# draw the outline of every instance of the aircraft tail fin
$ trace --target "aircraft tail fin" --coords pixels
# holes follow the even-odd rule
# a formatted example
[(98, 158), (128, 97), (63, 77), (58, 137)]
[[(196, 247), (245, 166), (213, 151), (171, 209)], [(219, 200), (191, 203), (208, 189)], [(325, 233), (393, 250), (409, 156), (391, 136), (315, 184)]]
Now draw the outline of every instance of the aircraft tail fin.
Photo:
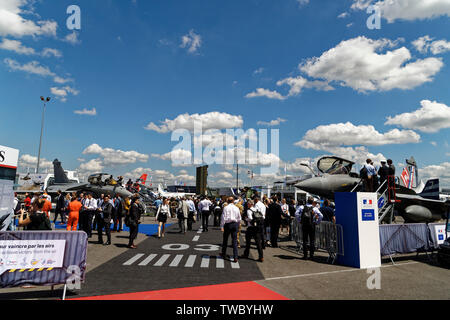
[(146, 181), (148, 176), (147, 174), (143, 174), (139, 179), (138, 181), (142, 184), (145, 185), (146, 183)]
[(412, 156), (411, 158), (406, 160), (406, 167), (404, 168), (402, 173), (400, 177), (400, 184), (407, 188), (411, 189), (415, 188), (419, 185), (417, 164), (415, 160)]
[(420, 194), (422, 197), (430, 199), (439, 200), (440, 198), (440, 194), (439, 179), (432, 179), (427, 181), (423, 190)]
[(69, 180), (61, 165), (61, 162), (56, 159), (53, 161), (54, 171), (55, 183), (58, 184), (70, 183), (69, 182)]

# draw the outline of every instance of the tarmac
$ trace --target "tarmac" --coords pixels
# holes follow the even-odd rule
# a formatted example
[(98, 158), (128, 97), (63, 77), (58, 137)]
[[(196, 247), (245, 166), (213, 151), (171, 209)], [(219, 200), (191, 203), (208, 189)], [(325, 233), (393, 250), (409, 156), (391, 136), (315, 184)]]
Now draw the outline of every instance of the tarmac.
[[(195, 224), (192, 230), (184, 234), (180, 233), (175, 219), (170, 219), (167, 223), (174, 223), (167, 231), (164, 238), (139, 234), (136, 243), (139, 248), (132, 250), (127, 248), (128, 232), (112, 233), (112, 246), (98, 245), (96, 231), (88, 244), (86, 277), (81, 289), (67, 292), (67, 299), (155, 299), (216, 300), (220, 299), (247, 300), (270, 299), (311, 300), (450, 300), (450, 270), (439, 266), (436, 261), (435, 254), (415, 254), (394, 256), (394, 265), (390, 259), (384, 259), (382, 266), (379, 270), (379, 283), (373, 282), (373, 274), (363, 270), (331, 264), (327, 263), (328, 253), (318, 252), (314, 261), (302, 259), (302, 254), (298, 253), (295, 243), (287, 239), (287, 235), (281, 235), (278, 248), (267, 247), (264, 253), (265, 262), (261, 263), (256, 261), (256, 247), (252, 245), (250, 259), (239, 259), (238, 263), (233, 263), (230, 258), (223, 259), (219, 256), (222, 239), (222, 234), (219, 228), (209, 227), (209, 232), (202, 232), (199, 222)], [(58, 286), (52, 291), (49, 287), (19, 288), (0, 289), (0, 300), (9, 299), (53, 300), (62, 298), (62, 286)], [(143, 224), (156, 224), (155, 218), (145, 217)], [(241, 246), (245, 246), (244, 229), (241, 236)], [(228, 255), (233, 254), (230, 246), (227, 250)], [(243, 247), (238, 254), (243, 255)]]

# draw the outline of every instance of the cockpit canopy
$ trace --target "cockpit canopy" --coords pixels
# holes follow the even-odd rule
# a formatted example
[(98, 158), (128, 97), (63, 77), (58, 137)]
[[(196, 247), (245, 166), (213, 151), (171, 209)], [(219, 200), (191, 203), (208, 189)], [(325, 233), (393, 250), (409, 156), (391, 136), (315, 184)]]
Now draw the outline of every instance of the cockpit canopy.
[(318, 170), (323, 173), (326, 174), (334, 175), (343, 174), (350, 174), (352, 168), (355, 163), (348, 160), (337, 157), (323, 157), (318, 161), (317, 166)]
[(101, 173), (99, 174), (94, 174), (90, 176), (89, 175), (88, 181), (90, 184), (95, 185), (105, 185), (112, 184), (113, 180), (112, 175), (108, 174)]

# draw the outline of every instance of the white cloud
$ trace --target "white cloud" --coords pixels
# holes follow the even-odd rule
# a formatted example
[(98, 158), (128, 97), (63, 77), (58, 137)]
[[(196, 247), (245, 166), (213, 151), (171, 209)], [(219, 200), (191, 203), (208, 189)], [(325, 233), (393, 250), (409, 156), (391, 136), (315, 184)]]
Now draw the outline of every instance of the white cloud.
[(93, 159), (89, 161), (81, 164), (79, 168), (79, 170), (83, 172), (84, 173), (89, 173), (87, 172), (94, 173), (101, 173), (105, 167), (101, 159)]
[(44, 57), (53, 57), (51, 56), (58, 58), (62, 57), (62, 53), (59, 50), (50, 48), (44, 48), (41, 54)]
[(132, 164), (138, 162), (148, 162), (149, 156), (145, 154), (142, 154), (136, 151), (127, 151), (117, 150), (110, 148), (103, 148), (97, 144), (92, 144), (83, 151), (83, 155), (99, 155), (103, 158), (102, 163), (107, 166), (108, 165), (119, 165)]
[(225, 171), (221, 172), (219, 172), (217, 173), (211, 174), (211, 178), (228, 179), (232, 179), (233, 177), (234, 176), (230, 173)]
[(76, 45), (81, 43), (81, 41), (78, 36), (79, 36), (78, 32), (74, 31), (73, 32), (67, 35), (66, 36), (63, 40), (65, 42), (69, 43), (73, 45)]
[(257, 124), (263, 126), (269, 126), (273, 127), (274, 126), (278, 126), (282, 123), (287, 122), (287, 120), (286, 119), (278, 118), (274, 120), (269, 121), (271, 122), (258, 121)]
[(412, 61), (410, 51), (404, 47), (390, 51), (380, 52), (389, 47), (396, 47), (399, 41), (393, 41), (386, 39), (374, 40), (361, 36), (356, 38), (344, 41), (335, 47), (324, 53), (319, 57), (310, 58), (299, 66), (300, 70), (313, 78), (324, 79), (328, 82), (338, 82), (343, 86), (350, 87), (360, 92), (375, 91), (387, 91), (395, 89), (412, 89), (427, 82), (431, 82), (434, 76), (444, 66), (441, 59), (434, 58)]
[(308, 80), (301, 76), (299, 76), (295, 78), (290, 77), (279, 81), (277, 83), (278, 86), (287, 85), (291, 87), (291, 88), (287, 97), (296, 96), (301, 93), (304, 87), (309, 89), (314, 88), (320, 91), (330, 91), (335, 89), (327, 83), (329, 82), (317, 80), (313, 81)]
[[(30, 168), (36, 168), (38, 160), (38, 157), (33, 156), (31, 155), (25, 154), (20, 157), (18, 166), (22, 169)], [(51, 169), (53, 168), (53, 164), (52, 162), (45, 159), (46, 158), (41, 158), (40, 161), (40, 168), (43, 169)]]
[(183, 36), (182, 38), (182, 42), (180, 46), (182, 48), (187, 48), (189, 53), (193, 54), (197, 53), (198, 49), (202, 46), (202, 41), (201, 36), (195, 33), (194, 30), (190, 30), (189, 34)]
[(254, 75), (262, 74), (263, 73), (265, 69), (262, 67), (261, 67), (257, 69), (253, 72), (253, 76)]
[(193, 132), (195, 124), (201, 124), (202, 130), (217, 129), (223, 129), (240, 128), (243, 124), (242, 116), (236, 116), (225, 113), (215, 112), (209, 112), (211, 113), (199, 114), (182, 114), (171, 120), (167, 119), (158, 126), (152, 122), (147, 125), (145, 129), (158, 132), (159, 133), (166, 133), (174, 131), (178, 129), (186, 129)]
[(16, 37), (45, 35), (56, 36), (57, 24), (56, 22), (48, 20), (41, 20), (36, 22), (26, 19), (21, 15), (28, 13), (28, 12), (22, 8), (32, 2), (28, 0), (0, 0), (0, 36), (12, 36)]
[(437, 147), (437, 142), (433, 141), (432, 141), (429, 143), (435, 147)]
[(11, 40), (4, 38), (0, 44), (0, 49), (11, 51), (13, 51), (19, 54), (29, 55), (33, 55), (36, 53), (34, 49), (24, 46), (21, 41), (15, 40)]
[(295, 143), (295, 145), (306, 149), (321, 150), (329, 150), (332, 148), (342, 146), (377, 146), (393, 144), (420, 143), (420, 136), (412, 130), (401, 130), (395, 129), (385, 133), (380, 133), (372, 125), (362, 125), (356, 126), (349, 122), (346, 123), (343, 123), (320, 126), (307, 132), (301, 141)]
[(73, 79), (67, 79), (57, 76), (54, 77), (54, 82), (60, 84), (64, 84), (69, 82), (73, 82)]
[(97, 114), (96, 108), (90, 109), (85, 108), (82, 110), (75, 110), (74, 113), (80, 115), (96, 116)]
[(297, 0), (297, 2), (299, 5), (301, 7), (306, 5), (310, 3), (308, 2), (311, 0)]
[(386, 125), (397, 125), (404, 128), (413, 129), (429, 133), (435, 133), (442, 129), (450, 128), (450, 107), (442, 103), (439, 103), (435, 101), (423, 100), (421, 103), (421, 108), (411, 113), (405, 113), (392, 117), (387, 117)]
[(186, 150), (182, 149), (176, 149), (164, 154), (151, 154), (152, 157), (167, 161), (171, 161), (173, 166), (175, 167), (192, 166), (194, 165), (192, 161), (192, 155), (191, 151)]
[(350, 15), (349, 14), (348, 12), (344, 12), (342, 13), (337, 17), (342, 19), (344, 18), (346, 18)]
[(257, 88), (255, 92), (251, 92), (244, 97), (249, 98), (262, 97), (266, 97), (270, 99), (283, 100), (287, 99), (286, 98), (276, 91), (271, 91), (267, 89), (261, 88)]
[(46, 77), (47, 76), (56, 76), (48, 67), (40, 65), (40, 63), (36, 61), (33, 61), (26, 64), (22, 65), (18, 62), (12, 59), (6, 58), (5, 60), (4, 58), (4, 63), (13, 71), (21, 71)]
[(66, 86), (61, 88), (55, 87), (51, 87), (51, 93), (54, 95), (63, 102), (65, 102), (67, 101), (67, 97), (69, 93), (76, 96), (77, 95), (79, 94), (79, 91), (69, 86)]
[(438, 165), (433, 165), (427, 166), (421, 169), (420, 171), (421, 177), (425, 181), (429, 179), (435, 178), (439, 178), (440, 180), (441, 186), (448, 187), (450, 186), (450, 162), (445, 162)]
[(446, 15), (450, 17), (450, 1), (446, 0), (383, 0), (379, 1), (373, 0), (354, 0), (352, 7), (354, 9), (365, 10), (370, 5), (376, 5), (380, 9), (382, 17), (386, 19), (390, 24), (398, 20), (408, 20), (406, 21), (418, 20), (431, 19)]
[(430, 52), (435, 55), (443, 53), (450, 51), (450, 42), (449, 42), (445, 40), (439, 40), (433, 41), (434, 39), (427, 35), (422, 37), (421, 37), (414, 41), (412, 43), (416, 50), (423, 54)]

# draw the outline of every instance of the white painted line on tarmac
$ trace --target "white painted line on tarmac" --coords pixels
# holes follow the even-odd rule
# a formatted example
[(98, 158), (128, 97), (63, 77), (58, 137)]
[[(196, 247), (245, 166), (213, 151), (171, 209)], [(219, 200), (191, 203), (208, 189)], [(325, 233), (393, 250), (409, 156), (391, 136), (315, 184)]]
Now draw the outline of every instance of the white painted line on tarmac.
[(198, 241), (200, 237), (201, 236), (195, 236), (192, 241), (194, 242), (198, 242)]
[[(260, 281), (266, 281), (277, 280), (295, 278), (304, 277), (315, 276), (331, 274), (342, 273), (347, 272), (362, 271), (366, 269), (349, 269), (347, 270), (342, 270), (325, 272), (296, 275), (281, 277), (268, 278)], [(411, 262), (407, 263), (403, 263), (394, 265), (381, 266), (381, 268), (395, 267), (398, 266), (413, 264), (417, 264), (419, 262)]]
[(136, 254), (135, 256), (124, 263), (123, 265), (131, 265), (145, 255), (146, 254)]
[(176, 255), (176, 256), (169, 266), (170, 267), (177, 267), (181, 261), (184, 255)]
[(185, 267), (189, 268), (193, 267), (194, 264), (196, 260), (197, 255), (190, 255), (185, 265)]
[(231, 267), (234, 269), (239, 269), (240, 267), (239, 262), (236, 262), (232, 261), (231, 263)]
[(153, 265), (159, 267), (163, 265), (164, 265), (164, 264), (170, 256), (170, 254), (166, 254), (164, 255)]
[(208, 256), (203, 256), (201, 263), (201, 266), (199, 267), (203, 268), (207, 268), (209, 267), (210, 257)]
[(149, 264), (157, 255), (158, 254), (152, 254), (150, 255), (140, 263), (137, 265), (141, 266), (145, 266)]
[(218, 256), (216, 258), (216, 268), (221, 269), (225, 268), (224, 267), (224, 259), (222, 257)]

